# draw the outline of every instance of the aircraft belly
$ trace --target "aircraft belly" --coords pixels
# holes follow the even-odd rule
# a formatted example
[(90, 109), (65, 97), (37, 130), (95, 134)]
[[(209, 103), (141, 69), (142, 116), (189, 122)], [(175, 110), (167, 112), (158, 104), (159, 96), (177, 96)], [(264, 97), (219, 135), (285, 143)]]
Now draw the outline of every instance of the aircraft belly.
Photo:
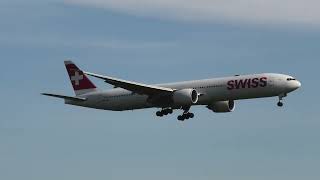
[(214, 101), (236, 100), (241, 99), (249, 99), (256, 98), (269, 97), (276, 96), (280, 93), (278, 91), (274, 90), (274, 87), (270, 86), (271, 87), (257, 88), (249, 88), (239, 89), (229, 90), (225, 88), (208, 89), (207, 91), (203, 92), (204, 96), (200, 97), (198, 103), (196, 104), (202, 105), (206, 105), (211, 103)]
[(230, 93), (230, 99), (235, 99), (233, 100), (240, 99), (249, 99), (253, 98), (269, 96), (269, 92), (261, 90), (254, 89), (256, 90), (250, 89), (244, 89), (240, 90), (236, 90)]
[(131, 110), (144, 108), (148, 108), (149, 106), (146, 101), (147, 98), (143, 96), (134, 96), (130, 97), (126, 97), (110, 99), (109, 100), (104, 102), (99, 105), (101, 109), (103, 109), (117, 111)]

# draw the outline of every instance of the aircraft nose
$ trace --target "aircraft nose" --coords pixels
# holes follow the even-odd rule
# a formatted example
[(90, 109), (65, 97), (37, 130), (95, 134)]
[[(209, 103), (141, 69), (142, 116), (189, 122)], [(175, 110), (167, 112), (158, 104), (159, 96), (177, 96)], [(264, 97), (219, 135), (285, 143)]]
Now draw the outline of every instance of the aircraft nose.
[(301, 87), (301, 82), (299, 81), (297, 81), (297, 89)]
[(301, 81), (300, 83), (297, 79), (296, 81), (293, 81), (291, 86), (293, 90), (295, 90), (301, 87)]

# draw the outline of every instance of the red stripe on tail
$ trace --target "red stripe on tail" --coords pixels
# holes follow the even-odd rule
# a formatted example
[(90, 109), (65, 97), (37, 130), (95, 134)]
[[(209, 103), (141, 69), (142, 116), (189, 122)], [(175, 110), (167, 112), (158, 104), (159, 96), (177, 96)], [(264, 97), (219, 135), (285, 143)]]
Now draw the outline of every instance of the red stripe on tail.
[(65, 65), (71, 82), (74, 90), (76, 91), (81, 90), (91, 89), (95, 89), (96, 87), (87, 77), (83, 72), (83, 71), (78, 68), (72, 61), (65, 61)]

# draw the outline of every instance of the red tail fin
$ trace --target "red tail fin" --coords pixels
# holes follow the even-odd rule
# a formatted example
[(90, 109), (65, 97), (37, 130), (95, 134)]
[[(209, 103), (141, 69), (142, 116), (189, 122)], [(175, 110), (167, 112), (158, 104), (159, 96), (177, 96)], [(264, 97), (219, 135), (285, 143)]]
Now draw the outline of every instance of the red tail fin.
[(66, 61), (64, 62), (69, 76), (71, 82), (76, 95), (80, 95), (91, 92), (96, 91), (96, 87), (87, 77), (83, 72), (83, 71), (78, 68), (72, 61)]

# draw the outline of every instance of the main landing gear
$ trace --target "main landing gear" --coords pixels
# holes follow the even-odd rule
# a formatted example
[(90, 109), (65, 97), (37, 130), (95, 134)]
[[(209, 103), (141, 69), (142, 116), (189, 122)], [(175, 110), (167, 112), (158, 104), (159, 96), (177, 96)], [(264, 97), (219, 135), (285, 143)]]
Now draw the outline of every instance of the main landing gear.
[(183, 121), (190, 118), (194, 118), (194, 114), (189, 112), (187, 113), (182, 114), (184, 115), (180, 115), (176, 118), (180, 121)]
[[(187, 119), (194, 118), (194, 114), (189, 112), (190, 108), (191, 107), (183, 107), (182, 109), (184, 110), (183, 114), (178, 116), (177, 118), (179, 121), (183, 121)], [(163, 108), (161, 111), (157, 111), (156, 114), (158, 117), (162, 117), (166, 115), (171, 114), (173, 113), (173, 109), (169, 108)]]
[(282, 99), (288, 95), (286, 94), (283, 94), (279, 95), (279, 102), (278, 100), (277, 106), (282, 107), (284, 105), (282, 101), (284, 100)]
[(169, 108), (165, 109), (160, 110), (162, 111), (157, 111), (156, 114), (158, 117), (161, 117), (165, 115), (172, 114), (173, 112), (173, 110)]
[(183, 121), (190, 118), (194, 118), (194, 114), (189, 112), (190, 108), (191, 107), (187, 107), (182, 109), (184, 110), (183, 114), (178, 116), (177, 118), (179, 121)]

